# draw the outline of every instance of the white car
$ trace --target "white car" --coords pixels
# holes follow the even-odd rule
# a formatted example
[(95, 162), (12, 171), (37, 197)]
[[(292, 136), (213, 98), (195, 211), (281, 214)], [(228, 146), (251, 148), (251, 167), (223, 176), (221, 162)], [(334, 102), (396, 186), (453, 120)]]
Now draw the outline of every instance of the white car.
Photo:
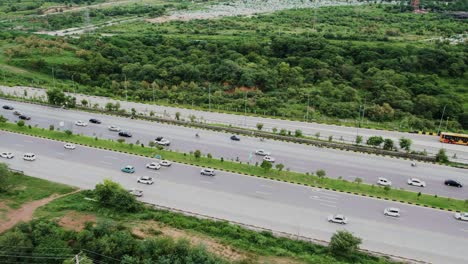
[(340, 214), (335, 214), (337, 215), (332, 215), (328, 216), (328, 221), (333, 223), (346, 224), (347, 224), (348, 220), (345, 216)]
[(166, 160), (163, 160), (158, 163), (162, 166), (169, 167), (173, 164), (171, 162)]
[(66, 149), (74, 150), (76, 147), (77, 146), (71, 143), (66, 143), (64, 146), (65, 150)]
[(203, 168), (200, 173), (202, 175), (211, 176), (215, 176), (215, 170), (213, 169), (207, 168)]
[(386, 186), (391, 186), (392, 184), (392, 182), (385, 178), (379, 177), (377, 182), (379, 185)]
[(133, 195), (138, 197), (142, 197), (143, 195), (143, 191), (138, 189), (129, 189), (128, 192)]
[(410, 185), (421, 187), (425, 187), (426, 185), (426, 183), (425, 182), (420, 180), (416, 178), (411, 178), (407, 181), (409, 186)]
[(23, 155), (23, 159), (27, 161), (32, 161), (36, 160), (36, 155), (33, 153), (26, 153)]
[(255, 153), (256, 155), (265, 156), (269, 156), (270, 154), (270, 152), (268, 152), (262, 149), (258, 149), (260, 150), (256, 150)]
[(464, 221), (468, 221), (468, 212), (463, 212), (465, 213), (455, 213), (454, 217), (458, 220)]
[(79, 120), (75, 122), (75, 125), (78, 126), (86, 127), (88, 124), (87, 123), (80, 120)]
[(400, 210), (397, 208), (391, 207), (384, 209), (384, 215), (389, 216), (396, 217), (400, 217)]
[(112, 125), (111, 124), (108, 128), (108, 130), (116, 132), (120, 132), (121, 130), (118, 126)]
[(157, 144), (165, 146), (169, 146), (170, 145), (170, 141), (165, 138), (161, 137), (157, 137), (154, 142)]
[(275, 158), (274, 158), (270, 156), (264, 156), (263, 160), (273, 163), (275, 162)]
[(146, 164), (146, 168), (155, 170), (159, 170), (161, 167), (161, 165), (160, 164), (155, 162), (151, 162), (151, 163)]
[(2, 152), (1, 154), (0, 152), (0, 157), (2, 158), (11, 159), (15, 156), (10, 152)]
[(141, 176), (143, 177), (139, 177), (137, 181), (139, 183), (151, 185), (154, 183), (153, 180), (153, 178), (148, 176)]

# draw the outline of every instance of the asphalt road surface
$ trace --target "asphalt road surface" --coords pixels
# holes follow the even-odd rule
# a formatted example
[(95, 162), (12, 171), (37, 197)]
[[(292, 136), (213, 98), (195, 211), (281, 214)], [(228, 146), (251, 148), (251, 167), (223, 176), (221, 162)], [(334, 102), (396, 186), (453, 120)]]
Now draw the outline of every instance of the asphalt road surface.
[[(8, 101), (0, 99), (0, 105), (9, 104), (33, 118), (26, 123), (48, 129), (50, 124), (62, 130), (71, 130), (76, 134), (81, 134), (116, 140), (120, 137), (115, 133), (108, 130), (109, 125), (116, 125), (123, 129), (131, 132), (134, 136), (126, 142), (136, 142), (137, 140), (146, 145), (157, 136), (167, 137), (171, 142), (169, 149), (186, 153), (199, 149), (203, 154), (211, 153), (213, 157), (234, 160), (238, 159), (243, 162), (262, 163), (262, 157), (254, 154), (256, 149), (263, 149), (270, 152), (277, 162), (294, 171), (305, 172), (314, 172), (320, 169), (324, 169), (329, 177), (341, 177), (352, 182), (358, 177), (368, 184), (376, 184), (379, 176), (392, 181), (392, 188), (402, 188), (416, 192), (420, 192), (461, 199), (468, 199), (468, 185), (463, 188), (447, 187), (443, 183), (447, 178), (455, 179), (466, 185), (468, 184), (468, 170), (424, 163), (418, 163), (417, 167), (411, 167), (411, 161), (407, 160), (343, 151), (272, 140), (261, 141), (257, 138), (241, 137), (241, 141), (232, 141), (229, 134), (197, 129), (105, 115), (100, 115), (83, 112)], [(407, 185), (407, 180), (411, 177), (416, 177), (426, 182), (426, 188), (415, 187)], [(17, 121), (18, 117), (11, 111), (0, 108), (0, 114), (12, 121)], [(87, 127), (81, 127), (73, 125), (78, 119), (89, 123)], [(102, 120), (102, 124), (92, 124), (87, 121), (92, 117)], [(196, 138), (195, 133), (199, 133), (200, 137)]]
[[(74, 150), (64, 150), (63, 143), (5, 132), (0, 132), (0, 150), (13, 152), (16, 156), (10, 160), (2, 159), (15, 169), (22, 170), (29, 175), (76, 186), (84, 189), (93, 188), (95, 184), (109, 178), (120, 183), (127, 188), (138, 188), (144, 191), (143, 201), (243, 223), (324, 240), (328, 240), (335, 231), (345, 229), (363, 238), (363, 248), (384, 253), (436, 263), (468, 263), (466, 251), (468, 247), (468, 223), (455, 220), (452, 213), (443, 211), (339, 193), (274, 181), (224, 172), (220, 172), (214, 177), (203, 176), (199, 174), (200, 168), (175, 163), (170, 167), (155, 171), (149, 170), (144, 167), (150, 159), (136, 156), (79, 146)], [(344, 226), (326, 222), (327, 215), (341, 213), (349, 217), (349, 223)], [(402, 217), (397, 218), (383, 216), (383, 209), (390, 206), (401, 208)], [(140, 176), (151, 176), (155, 178), (155, 184), (150, 186), (138, 184), (135, 179)], [(22, 154), (30, 151), (37, 155), (37, 160), (31, 162), (22, 160)], [(135, 166), (136, 170), (134, 174), (121, 173), (120, 168), (128, 164)]]
[[(306, 135), (313, 136), (318, 132), (324, 140), (331, 136), (336, 140), (342, 138), (346, 142), (354, 142), (357, 132), (363, 137), (365, 142), (368, 137), (379, 135), (385, 138), (390, 138), (397, 142), (402, 137), (410, 138), (413, 142), (412, 149), (420, 151), (426, 150), (429, 154), (436, 154), (440, 148), (445, 148), (450, 158), (455, 154), (458, 162), (468, 163), (468, 147), (459, 145), (443, 144), (438, 141), (438, 137), (433, 136), (413, 134), (391, 131), (386, 131), (370, 129), (357, 129), (353, 127), (347, 127), (332, 125), (283, 120), (270, 118), (256, 117), (200, 111), (180, 108), (129, 102), (119, 101), (122, 109), (129, 111), (131, 108), (135, 108), (137, 112), (148, 114), (151, 110), (158, 114), (174, 118), (176, 111), (180, 113), (182, 118), (189, 120), (189, 115), (195, 115), (198, 120), (202, 120), (209, 123), (224, 124), (230, 124), (234, 126), (256, 129), (256, 124), (259, 123), (265, 124), (263, 130), (269, 131), (276, 126), (278, 130), (282, 128), (292, 131), (299, 129)], [(46, 98), (45, 90), (41, 89), (26, 87), (10, 87), (0, 86), (0, 91), (18, 96), (23, 96), (26, 89), (28, 97)], [(98, 104), (103, 108), (107, 102), (118, 102), (108, 98), (77, 94), (73, 94), (77, 99), (78, 102), (85, 98), (91, 105)]]

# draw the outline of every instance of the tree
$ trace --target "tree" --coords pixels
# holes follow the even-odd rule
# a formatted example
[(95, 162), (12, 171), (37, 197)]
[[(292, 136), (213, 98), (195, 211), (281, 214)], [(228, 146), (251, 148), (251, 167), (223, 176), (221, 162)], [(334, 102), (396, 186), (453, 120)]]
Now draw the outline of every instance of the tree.
[(180, 112), (176, 112), (175, 115), (176, 120), (180, 120), (180, 114), (181, 116)]
[(316, 171), (316, 175), (320, 178), (324, 178), (326, 175), (326, 174), (325, 170), (321, 169)]
[(65, 130), (64, 133), (68, 136), (70, 136), (74, 133), (70, 130)]
[(0, 163), (0, 192), (4, 192), (8, 191), (10, 186), (9, 187), (8, 179), (11, 175), (11, 173), (9, 170), (7, 165), (3, 163)]
[(261, 164), (260, 167), (264, 169), (265, 172), (269, 171), (272, 167), (272, 164), (269, 162), (264, 160)]
[(6, 118), (2, 115), (0, 115), (0, 123), (5, 123), (7, 120), (7, 118)]
[(275, 166), (278, 171), (280, 172), (284, 169), (284, 165), (282, 164), (276, 164)]
[(333, 137), (331, 134), (328, 138), (328, 141), (331, 142), (333, 141)]
[(394, 148), (394, 144), (393, 140), (392, 140), (388, 138), (384, 140), (384, 142), (383, 149), (386, 150), (393, 150)]
[(295, 136), (298, 137), (302, 137), (303, 135), (302, 131), (298, 129), (296, 130), (295, 131)]
[(359, 145), (362, 143), (363, 139), (363, 137), (359, 135), (357, 135), (356, 138), (355, 142), (358, 146)]
[(88, 101), (86, 99), (82, 99), (81, 101), (81, 105), (85, 107), (88, 105)]
[(109, 103), (106, 103), (105, 108), (107, 111), (112, 111), (114, 107), (114, 106), (111, 102), (107, 102)]
[(24, 127), (25, 123), (23, 120), (19, 120), (17, 123), (18, 127)]
[(412, 140), (410, 139), (409, 139), (403, 137), (399, 139), (399, 144), (400, 148), (404, 149), (405, 151), (409, 152), (412, 144)]
[(359, 248), (359, 246), (362, 242), (362, 239), (354, 236), (353, 234), (347, 231), (342, 230), (337, 232), (332, 236), (329, 246), (330, 251), (334, 254), (338, 256), (349, 257), (356, 253)]
[(363, 182), (362, 178), (356, 177), (354, 181), (355, 183), (359, 184)]
[(262, 124), (264, 123), (257, 123), (256, 126), (259, 131), (261, 131), (264, 125)]
[(56, 89), (50, 89), (45, 93), (47, 94), (48, 102), (53, 105), (59, 105), (61, 106), (66, 104), (67, 100), (67, 99), (65, 95), (62, 90)]
[(371, 146), (378, 147), (384, 142), (384, 139), (380, 136), (373, 136), (368, 138), (366, 144)]
[(194, 156), (197, 160), (198, 159), (201, 157), (201, 151), (199, 150), (195, 150), (194, 152)]
[(440, 149), (438, 153), (436, 155), (436, 161), (440, 163), (447, 163), (449, 162), (448, 155), (447, 157), (445, 149)]
[(135, 198), (135, 197), (126, 190), (119, 184), (108, 179), (105, 179), (103, 183), (97, 184), (94, 191), (96, 197), (99, 204), (104, 207), (109, 207), (113, 208), (127, 212), (134, 212), (139, 211), (142, 207)]

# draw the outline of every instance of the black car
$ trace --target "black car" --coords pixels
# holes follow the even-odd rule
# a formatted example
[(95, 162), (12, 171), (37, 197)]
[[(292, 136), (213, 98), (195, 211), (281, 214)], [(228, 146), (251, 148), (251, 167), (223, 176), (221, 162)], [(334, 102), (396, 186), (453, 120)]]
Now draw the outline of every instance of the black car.
[(19, 118), (25, 120), (30, 120), (31, 118), (31, 117), (24, 115), (20, 115)]
[(3, 108), (3, 109), (10, 110), (14, 110), (14, 107), (8, 105), (4, 105)]
[(93, 118), (89, 119), (89, 122), (97, 124), (101, 124), (101, 121), (97, 119)]
[(240, 141), (240, 137), (236, 135), (234, 135), (230, 137), (230, 139), (236, 141)]
[(459, 188), (463, 187), (463, 185), (459, 182), (455, 180), (453, 180), (449, 179), (445, 181), (444, 184), (448, 186), (458, 187)]
[(132, 137), (132, 134), (128, 132), (122, 131), (118, 133), (119, 136), (126, 137)]

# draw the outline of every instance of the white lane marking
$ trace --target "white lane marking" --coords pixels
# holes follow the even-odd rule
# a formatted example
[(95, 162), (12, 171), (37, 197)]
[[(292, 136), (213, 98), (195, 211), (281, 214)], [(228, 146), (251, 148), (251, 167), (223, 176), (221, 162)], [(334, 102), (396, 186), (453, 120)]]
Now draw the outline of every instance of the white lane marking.
[(262, 184), (259, 186), (266, 188), (274, 189), (274, 187), (269, 185)]
[(309, 198), (315, 200), (326, 203), (336, 204), (338, 202), (334, 201), (326, 200), (318, 196), (309, 196)]
[(65, 155), (65, 153), (60, 152), (56, 152), (57, 155)]
[(321, 203), (319, 203), (320, 205), (330, 207), (335, 208), (338, 206), (334, 205)]
[(98, 161), (101, 163), (108, 165), (112, 165), (112, 163), (103, 161)]
[(104, 158), (112, 159), (116, 160), (120, 159), (119, 158), (112, 156), (104, 156)]
[(256, 193), (265, 195), (269, 195), (272, 193), (260, 191), (256, 191)]
[(33, 141), (29, 140), (25, 140), (22, 142), (31, 143), (35, 143)]
[(212, 181), (202, 180), (201, 181), (201, 182), (209, 184), (213, 184), (213, 182)]
[(13, 144), (16, 146), (20, 147), (24, 147), (24, 145), (20, 144)]

